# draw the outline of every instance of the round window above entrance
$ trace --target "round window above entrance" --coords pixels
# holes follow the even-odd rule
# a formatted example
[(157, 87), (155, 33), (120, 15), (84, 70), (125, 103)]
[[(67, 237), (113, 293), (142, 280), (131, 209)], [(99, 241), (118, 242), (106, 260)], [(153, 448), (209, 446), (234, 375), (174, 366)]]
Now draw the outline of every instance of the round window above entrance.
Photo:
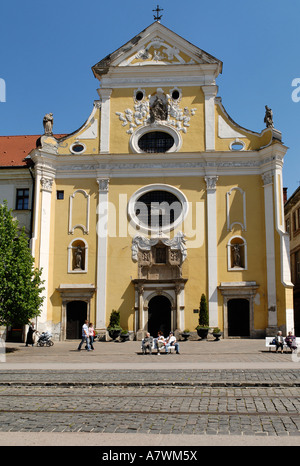
[(180, 133), (170, 125), (166, 124), (158, 124), (156, 123), (151, 125), (147, 125), (137, 129), (131, 136), (130, 143), (131, 150), (136, 153), (151, 153), (153, 154), (170, 153), (179, 151), (182, 145), (182, 139)]
[(138, 141), (138, 145), (140, 149), (144, 152), (151, 153), (164, 153), (173, 147), (174, 143), (174, 139), (171, 134), (165, 132), (159, 131), (153, 131), (148, 133), (147, 133), (140, 137)]
[(137, 230), (156, 232), (165, 232), (173, 230), (183, 222), (188, 210), (188, 202), (183, 193), (173, 186), (161, 184), (155, 184), (146, 186), (138, 190), (131, 198), (128, 205), (128, 213), (131, 220), (131, 224), (136, 226)]

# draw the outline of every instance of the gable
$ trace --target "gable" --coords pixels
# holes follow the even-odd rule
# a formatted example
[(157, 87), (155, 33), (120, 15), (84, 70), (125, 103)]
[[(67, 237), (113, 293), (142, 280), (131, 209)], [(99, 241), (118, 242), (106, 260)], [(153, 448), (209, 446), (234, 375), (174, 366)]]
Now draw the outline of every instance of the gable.
[(124, 45), (109, 55), (92, 67), (93, 73), (99, 80), (102, 75), (108, 73), (110, 69), (121, 67), (139, 67), (153, 65), (153, 66), (168, 65), (216, 65), (218, 75), (222, 70), (222, 62), (206, 52), (195, 46), (158, 22), (155, 22)]

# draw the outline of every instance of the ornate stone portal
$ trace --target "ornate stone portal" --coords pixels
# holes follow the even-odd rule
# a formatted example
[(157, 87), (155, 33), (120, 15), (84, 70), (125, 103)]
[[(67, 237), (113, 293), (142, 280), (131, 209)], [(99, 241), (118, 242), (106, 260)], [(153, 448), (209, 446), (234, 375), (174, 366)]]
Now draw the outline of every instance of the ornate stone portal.
[(182, 265), (187, 256), (184, 235), (180, 232), (172, 239), (161, 237), (153, 238), (149, 239), (141, 236), (134, 236), (132, 243), (132, 260), (138, 263), (138, 278), (133, 280), (135, 287), (136, 296), (135, 305), (135, 330), (138, 340), (141, 340), (148, 329), (148, 308), (150, 299), (155, 296), (162, 295), (168, 298), (171, 304), (171, 330), (178, 333), (184, 325), (184, 289), (187, 279), (182, 278)]

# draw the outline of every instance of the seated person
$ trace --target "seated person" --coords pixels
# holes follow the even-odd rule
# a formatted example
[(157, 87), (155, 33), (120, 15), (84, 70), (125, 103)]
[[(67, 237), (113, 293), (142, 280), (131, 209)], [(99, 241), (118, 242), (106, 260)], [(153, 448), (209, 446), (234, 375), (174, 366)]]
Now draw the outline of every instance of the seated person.
[(280, 347), (281, 353), (283, 353), (284, 337), (283, 339), (282, 332), (280, 331), (278, 331), (278, 333), (275, 338), (276, 352), (277, 352)]
[(143, 354), (146, 354), (146, 351), (149, 350), (149, 353), (152, 354), (153, 337), (152, 336), (151, 337), (149, 332), (147, 332), (145, 337), (142, 341), (142, 350)]
[(165, 339), (162, 332), (160, 331), (158, 331), (158, 335), (156, 339), (155, 337), (154, 344), (155, 342), (155, 348), (157, 349), (157, 353), (160, 354), (160, 350), (165, 347)]
[(179, 351), (179, 345), (176, 340), (176, 338), (173, 332), (170, 332), (169, 336), (166, 341), (166, 345), (165, 348), (167, 355), (170, 351), (170, 346), (175, 346), (175, 348), (176, 354), (180, 354)]
[(291, 350), (292, 351), (297, 349), (296, 338), (292, 333), (293, 332), (289, 331), (287, 337), (285, 338), (285, 342), (287, 345)]

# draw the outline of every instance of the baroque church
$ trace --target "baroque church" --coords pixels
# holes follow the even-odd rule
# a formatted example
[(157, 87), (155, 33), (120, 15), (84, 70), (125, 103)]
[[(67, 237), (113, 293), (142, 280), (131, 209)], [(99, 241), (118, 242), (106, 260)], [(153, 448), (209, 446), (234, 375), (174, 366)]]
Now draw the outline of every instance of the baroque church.
[[(52, 113), (44, 117), (44, 134), (37, 138), (36, 147), (29, 151), (25, 162), (30, 164), (33, 182), (28, 191), (32, 199), (31, 247), (36, 266), (42, 268), (45, 282), (44, 301), (37, 323), (38, 331), (49, 330), (59, 340), (80, 338), (82, 322), (87, 319), (93, 323), (99, 335), (105, 339), (112, 309), (120, 311), (121, 327), (130, 331), (132, 337), (141, 340), (147, 330), (156, 337), (157, 330), (181, 332), (186, 328), (193, 332), (198, 324), (200, 298), (203, 293), (207, 297), (210, 327), (220, 327), (224, 337), (241, 337), (262, 338), (281, 329), (284, 333), (294, 329), (293, 298), (289, 261), (289, 238), (285, 231), (282, 177), (283, 160), (287, 149), (283, 144), (280, 131), (275, 129), (267, 107), (265, 128), (259, 133), (244, 128), (233, 121), (227, 113), (218, 94), (217, 78), (222, 71), (222, 62), (156, 21), (127, 43), (94, 65), (91, 70), (99, 82), (98, 97), (92, 104), (91, 114), (81, 128), (68, 135), (54, 135)], [(0, 170), (2, 195), (5, 190), (5, 170)], [(18, 191), (22, 186), (22, 181), (18, 180)]]

